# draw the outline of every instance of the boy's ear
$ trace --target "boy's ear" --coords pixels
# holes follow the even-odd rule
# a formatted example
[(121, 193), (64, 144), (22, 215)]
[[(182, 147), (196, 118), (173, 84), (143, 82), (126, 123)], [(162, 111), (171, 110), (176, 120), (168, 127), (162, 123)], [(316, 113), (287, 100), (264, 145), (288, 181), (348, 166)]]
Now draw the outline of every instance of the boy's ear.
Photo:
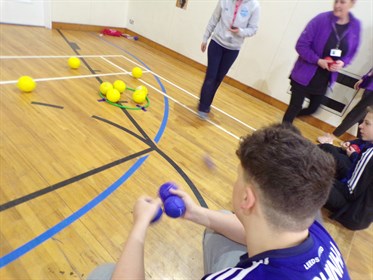
[(254, 206), (256, 202), (257, 197), (256, 196), (251, 185), (247, 185), (244, 190), (244, 197), (241, 203), (241, 209), (243, 209), (245, 211), (250, 211)]

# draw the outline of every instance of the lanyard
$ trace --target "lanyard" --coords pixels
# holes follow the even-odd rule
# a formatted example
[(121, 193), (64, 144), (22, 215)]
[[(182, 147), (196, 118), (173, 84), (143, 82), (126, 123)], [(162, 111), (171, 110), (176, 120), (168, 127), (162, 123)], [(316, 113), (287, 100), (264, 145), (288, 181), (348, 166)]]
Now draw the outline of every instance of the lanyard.
[(234, 22), (235, 21), (238, 10), (242, 2), (242, 0), (236, 0), (235, 8), (233, 17), (231, 26), (233, 26)]
[(342, 35), (343, 36), (339, 36), (339, 35), (336, 28), (335, 23), (332, 24), (332, 25), (335, 35), (337, 39), (337, 42), (336, 49), (339, 49), (340, 44), (341, 40), (345, 37), (348, 32), (348, 28)]

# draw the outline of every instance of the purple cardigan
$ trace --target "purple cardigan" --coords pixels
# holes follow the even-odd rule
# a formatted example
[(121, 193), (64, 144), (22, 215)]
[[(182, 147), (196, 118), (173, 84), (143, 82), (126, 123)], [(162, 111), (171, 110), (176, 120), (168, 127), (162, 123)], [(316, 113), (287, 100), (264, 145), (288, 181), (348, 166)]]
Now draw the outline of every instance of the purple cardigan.
[[(299, 55), (297, 60), (291, 73), (291, 78), (302, 85), (307, 86), (316, 72), (318, 66), (317, 62), (323, 54), (324, 48), (333, 29), (332, 24), (336, 22), (338, 18), (332, 14), (334, 13), (330, 11), (318, 15), (309, 22), (296, 43), (296, 50)], [(350, 13), (350, 21), (346, 37), (348, 45), (348, 51), (343, 57), (344, 66), (350, 64), (353, 58), (356, 53), (360, 43), (360, 21), (357, 19)], [(330, 85), (333, 85), (337, 77), (338, 72), (331, 72)]]

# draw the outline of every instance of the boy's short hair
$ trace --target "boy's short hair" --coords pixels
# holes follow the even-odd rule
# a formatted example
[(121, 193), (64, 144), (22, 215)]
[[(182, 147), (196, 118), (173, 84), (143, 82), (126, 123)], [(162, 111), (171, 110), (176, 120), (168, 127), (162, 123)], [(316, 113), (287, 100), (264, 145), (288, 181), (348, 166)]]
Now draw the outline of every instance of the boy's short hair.
[(373, 106), (368, 106), (366, 110), (367, 113), (373, 113)]
[(317, 213), (326, 201), (333, 183), (335, 171), (335, 163), (333, 157), (302, 136), (294, 126), (287, 124), (275, 124), (259, 130), (243, 138), (236, 153), (239, 158), (246, 177), (258, 191), (258, 195), (267, 221), (278, 230), (300, 231), (309, 227), (314, 220)]

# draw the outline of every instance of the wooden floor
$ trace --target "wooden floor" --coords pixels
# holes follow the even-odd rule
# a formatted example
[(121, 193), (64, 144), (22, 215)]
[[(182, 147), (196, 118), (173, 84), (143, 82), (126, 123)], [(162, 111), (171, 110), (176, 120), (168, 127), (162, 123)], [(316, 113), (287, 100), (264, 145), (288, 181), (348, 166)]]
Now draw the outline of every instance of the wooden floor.
[[(225, 84), (220, 89), (215, 100), (210, 122), (199, 121), (195, 112), (204, 73), (142, 43), (116, 37), (102, 37), (92, 32), (51, 30), (33, 27), (0, 25), (0, 88), (0, 176), (0, 254), (1, 260), (0, 279), (84, 279), (99, 264), (117, 261), (132, 222), (131, 210), (136, 199), (142, 194), (156, 195), (158, 187), (166, 181), (175, 181), (200, 203), (212, 209), (231, 209), (231, 192), (238, 162), (235, 153), (239, 137), (263, 126), (281, 120), (283, 112)], [(163, 217), (161, 222), (151, 227), (146, 245), (146, 276), (155, 279), (199, 279), (203, 273), (201, 242), (203, 228), (185, 221)], [(347, 262), (352, 279), (373, 279), (373, 227), (365, 231), (352, 232), (329, 220), (324, 212), (326, 226), (336, 240)], [(122, 96), (122, 104), (139, 110), (124, 110), (101, 101), (98, 93), (101, 80), (113, 82), (121, 78), (131, 89), (144, 84), (149, 90), (150, 105), (146, 110), (136, 107), (131, 100), (131, 91), (127, 90)], [(31, 93), (21, 93), (16, 86), (17, 79), (24, 75), (32, 76), (37, 82), (37, 88)], [(305, 136), (313, 140), (323, 132), (297, 119), (296, 124)], [(82, 56), (82, 66), (75, 71), (67, 66), (68, 56)], [(137, 81), (129, 73), (136, 64), (144, 69), (143, 77)], [(213, 169), (206, 164), (206, 157), (214, 163)]]

